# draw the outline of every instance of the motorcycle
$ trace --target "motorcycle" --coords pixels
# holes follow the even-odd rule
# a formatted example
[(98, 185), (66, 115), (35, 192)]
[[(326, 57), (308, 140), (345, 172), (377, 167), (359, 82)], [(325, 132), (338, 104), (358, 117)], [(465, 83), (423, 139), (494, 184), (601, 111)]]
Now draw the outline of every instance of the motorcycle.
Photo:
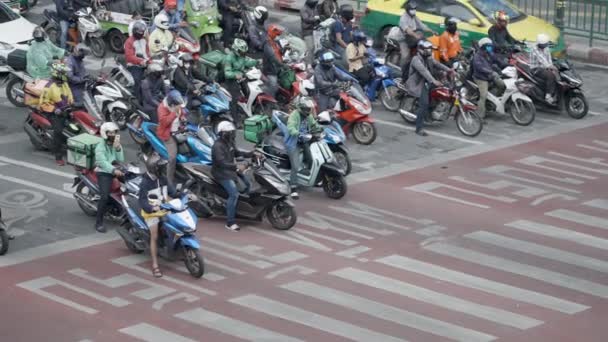
[(290, 88), (285, 88), (279, 84), (279, 86), (276, 97), (279, 103), (287, 105), (295, 98), (300, 95), (308, 96), (312, 96), (315, 88), (312, 73), (309, 73), (305, 63), (300, 62), (298, 63), (287, 63), (287, 65), (295, 74), (295, 81), (292, 83)]
[(5, 85), (7, 99), (16, 107), (25, 107), (25, 92), (24, 90), (26, 84), (35, 80), (24, 70), (17, 70), (12, 66), (8, 64), (6, 59), (0, 57), (0, 72), (7, 72), (10, 74), (5, 77), (0, 85)]
[[(101, 76), (94, 80), (88, 80), (85, 85), (85, 92), (89, 97), (93, 99), (93, 109), (102, 120), (115, 122), (122, 131), (126, 128), (128, 118), (133, 111), (131, 98), (133, 97), (129, 91), (117, 82), (110, 79), (104, 76)], [(88, 102), (85, 99), (85, 104)]]
[[(74, 13), (76, 20), (76, 27), (68, 32), (68, 44), (74, 46), (83, 41), (90, 48), (93, 55), (98, 58), (103, 58), (106, 53), (106, 46), (103, 35), (103, 30), (97, 18), (93, 15), (91, 6), (79, 10)], [(60, 41), (61, 30), (60, 25), (60, 21), (55, 11), (44, 10), (45, 21), (40, 25), (46, 32), (52, 42), (58, 45)]]
[(116, 55), (115, 60), (116, 65), (110, 72), (108, 78), (119, 83), (124, 87), (131, 89), (135, 82), (132, 75), (127, 68), (127, 64), (124, 55)]
[(243, 96), (238, 99), (237, 105), (247, 117), (251, 117), (254, 113), (259, 114), (265, 114), (270, 115), (273, 110), (277, 108), (278, 104), (277, 100), (266, 92), (265, 90), (262, 73), (258, 68), (254, 67), (245, 72), (245, 76), (239, 82)]
[(369, 145), (373, 143), (377, 136), (377, 130), (373, 120), (370, 116), (372, 108), (371, 103), (364, 93), (358, 82), (348, 81), (341, 84), (339, 99), (336, 103), (333, 109), (337, 114), (337, 121), (341, 124), (345, 134), (352, 132), (353, 137), (357, 143), (364, 145)]
[[(310, 144), (310, 149), (311, 159), (309, 163), (311, 166), (309, 170), (302, 168), (298, 173), (298, 185), (309, 187), (313, 187), (322, 186), (327, 196), (333, 199), (341, 199), (347, 192), (347, 183), (345, 177), (345, 171), (338, 163), (327, 143), (323, 140), (325, 133), (324, 132), (308, 137), (310, 139), (306, 143)], [(279, 129), (276, 133), (268, 135), (262, 142), (259, 147), (266, 157), (276, 165), (282, 175), (288, 178), (290, 174), (290, 164), (288, 155), (284, 144), (283, 135), (288, 134), (287, 127), (287, 120), (289, 114), (275, 110), (272, 115), (272, 119)], [(303, 151), (300, 155), (301, 161), (303, 157)]]
[[(331, 115), (327, 112), (327, 116), (330, 117), (330, 121), (318, 120), (318, 121), (324, 128), (324, 140), (327, 144), (335, 157), (337, 163), (345, 172), (345, 176), (350, 175), (352, 168), (352, 164), (349, 153), (349, 150), (346, 145), (346, 136), (340, 124), (335, 120), (335, 114)], [(318, 115), (319, 118), (323, 117), (324, 112)]]
[(6, 254), (9, 248), (9, 244), (10, 236), (8, 233), (8, 228), (2, 219), (2, 212), (0, 208), (0, 256)]
[[(467, 100), (467, 91), (465, 86), (459, 89), (454, 85), (450, 87), (445, 86), (432, 88), (430, 96), (430, 104), (431, 118), (433, 121), (444, 122), (451, 116), (455, 118), (458, 129), (464, 136), (475, 137), (482, 131), (483, 123), (481, 119), (476, 113), (476, 106)], [(398, 112), (406, 122), (414, 125), (416, 121), (416, 113), (418, 106), (418, 99), (414, 97), (410, 108), (403, 108), (407, 102), (407, 99), (402, 102), (402, 107)], [(404, 85), (400, 85), (406, 97), (410, 97), (405, 90)]]
[(200, 113), (205, 124), (212, 128), (213, 132), (215, 132), (217, 125), (222, 121), (233, 121), (232, 117), (229, 111), (232, 98), (229, 92), (218, 84), (216, 83), (202, 87), (200, 96), (201, 104), (196, 108)]
[[(171, 261), (182, 258), (187, 269), (192, 276), (196, 278), (202, 277), (205, 269), (204, 260), (200, 253), (201, 246), (195, 234), (197, 227), (197, 218), (192, 209), (188, 207), (188, 194), (160, 205), (162, 217), (159, 227), (157, 243), (160, 256)], [(117, 230), (127, 247), (131, 252), (139, 254), (150, 249), (150, 230), (138, 210), (139, 206), (136, 199), (122, 195), (120, 200), (126, 213), (123, 223)]]

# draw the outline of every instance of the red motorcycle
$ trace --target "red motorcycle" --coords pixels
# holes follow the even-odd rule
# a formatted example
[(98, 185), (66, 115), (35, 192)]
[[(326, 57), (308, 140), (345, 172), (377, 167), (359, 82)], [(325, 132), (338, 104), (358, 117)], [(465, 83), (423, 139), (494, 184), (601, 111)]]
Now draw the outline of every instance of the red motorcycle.
[(340, 97), (334, 108), (337, 115), (337, 119), (346, 135), (352, 132), (353, 137), (357, 143), (364, 145), (369, 145), (373, 143), (377, 136), (377, 130), (373, 120), (370, 116), (372, 108), (371, 103), (358, 83), (349, 81), (340, 85)]
[(292, 83), (290, 88), (285, 88), (280, 85), (276, 95), (276, 100), (285, 105), (289, 104), (294, 98), (300, 95), (307, 96), (312, 96), (314, 91), (314, 84), (312, 80), (312, 74), (308, 71), (305, 63), (301, 62), (288, 65), (295, 74), (295, 81)]
[[(49, 150), (53, 145), (53, 129), (51, 119), (48, 115), (37, 110), (32, 109), (25, 121), (24, 126), (24, 130), (28, 135), (33, 146), (38, 150)], [(103, 122), (97, 119), (85, 111), (68, 109), (64, 115), (68, 115), (68, 122), (63, 132), (66, 139), (82, 133), (88, 133), (94, 135), (99, 135), (99, 128)]]

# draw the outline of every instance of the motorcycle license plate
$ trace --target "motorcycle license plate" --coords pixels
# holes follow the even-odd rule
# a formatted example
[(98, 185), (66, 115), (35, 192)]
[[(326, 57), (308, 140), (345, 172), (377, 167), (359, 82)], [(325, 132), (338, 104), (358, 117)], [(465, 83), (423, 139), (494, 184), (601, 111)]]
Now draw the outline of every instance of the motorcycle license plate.
[(455, 106), (459, 106), (460, 104), (460, 102), (458, 98), (456, 100), (455, 98), (454, 105)]

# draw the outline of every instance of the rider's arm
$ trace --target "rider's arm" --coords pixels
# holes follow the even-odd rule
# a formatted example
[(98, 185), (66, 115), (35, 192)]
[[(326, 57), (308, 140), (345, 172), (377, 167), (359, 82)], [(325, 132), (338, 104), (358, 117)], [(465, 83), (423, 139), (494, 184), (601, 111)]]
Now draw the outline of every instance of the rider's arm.
[(160, 103), (157, 99), (153, 93), (151, 87), (152, 87), (151, 82), (148, 80), (144, 82), (142, 82), (141, 93), (142, 91), (143, 102), (146, 103), (152, 103), (156, 108)]
[(414, 18), (416, 22), (416, 27), (420, 27), (423, 31), (431, 33), (433, 33), (433, 29), (432, 31), (426, 24), (424, 24), (417, 16)]
[(411, 24), (410, 23), (413, 19), (406, 13), (408, 12), (404, 12), (401, 17), (399, 22), (399, 26), (404, 34), (415, 36), (414, 35), (416, 34), (414, 29), (411, 28)]
[(226, 58), (224, 65), (224, 75), (225, 79), (230, 80), (232, 80), (236, 79), (237, 74), (241, 74), (241, 71), (233, 68), (233, 64), (234, 56), (230, 55)]
[(311, 133), (318, 133), (322, 131), (323, 131), (323, 129), (318, 123), (316, 119), (311, 115), (309, 115), (307, 119), (308, 119), (308, 125), (310, 129)]
[(248, 57), (246, 57), (245, 62), (245, 67), (248, 68), (255, 67), (258, 63), (259, 62), (255, 59)]
[(308, 6), (304, 6), (300, 11), (300, 15), (301, 19), (302, 22), (308, 24), (314, 24), (316, 23), (315, 16), (315, 12), (314, 10), (310, 10)]
[(237, 166), (234, 160), (229, 157), (222, 147), (222, 144), (216, 142), (212, 148), (212, 152), (213, 164), (219, 168), (222, 169), (232, 170), (236, 170)]
[(252, 23), (247, 26), (247, 32), (250, 43), (250, 45), (256, 49), (257, 50), (261, 50), (263, 47), (263, 43), (262, 39), (258, 33), (258, 29), (256, 25)]
[(126, 62), (132, 64), (137, 65), (141, 65), (145, 60), (136, 56), (136, 51), (134, 45), (135, 40), (131, 38), (129, 44), (125, 44), (124, 49), (124, 51)]
[(70, 82), (70, 83), (77, 84), (81, 84), (85, 82), (85, 78), (81, 76), (78, 75), (76, 66), (72, 64), (72, 60), (71, 57), (68, 61), (67, 65), (69, 69), (68, 74), (68, 78)]
[(432, 75), (430, 71), (425, 67), (420, 58), (413, 58), (411, 62), (411, 67), (415, 69), (426, 81), (430, 83), (434, 83), (436, 80)]
[(448, 34), (444, 32), (439, 38), (439, 48), (441, 59), (441, 60), (446, 62), (449, 61), (448, 51), (449, 49), (449, 39)]
[(160, 107), (158, 111), (157, 111), (159, 123), (159, 129), (163, 130), (162, 129), (161, 127), (171, 127), (173, 121), (177, 118), (177, 114), (173, 111), (164, 109), (166, 107), (164, 106)]
[(298, 136), (300, 132), (299, 133), (300, 120), (300, 116), (299, 112), (295, 111), (293, 112), (292, 112), (288, 119), (287, 126), (288, 132), (290, 136)]
[(60, 59), (64, 57), (66, 50), (63, 49), (50, 42), (47, 38), (46, 43), (49, 47), (51, 52), (51, 55)]

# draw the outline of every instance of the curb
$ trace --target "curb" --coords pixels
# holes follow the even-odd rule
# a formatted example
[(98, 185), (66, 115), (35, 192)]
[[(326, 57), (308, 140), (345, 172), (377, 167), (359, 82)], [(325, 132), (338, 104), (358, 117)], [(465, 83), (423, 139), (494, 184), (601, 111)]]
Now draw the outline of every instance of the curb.
[(569, 58), (576, 60), (593, 64), (608, 66), (608, 49), (606, 48), (589, 47), (587, 46), (576, 44), (567, 44), (566, 51)]

